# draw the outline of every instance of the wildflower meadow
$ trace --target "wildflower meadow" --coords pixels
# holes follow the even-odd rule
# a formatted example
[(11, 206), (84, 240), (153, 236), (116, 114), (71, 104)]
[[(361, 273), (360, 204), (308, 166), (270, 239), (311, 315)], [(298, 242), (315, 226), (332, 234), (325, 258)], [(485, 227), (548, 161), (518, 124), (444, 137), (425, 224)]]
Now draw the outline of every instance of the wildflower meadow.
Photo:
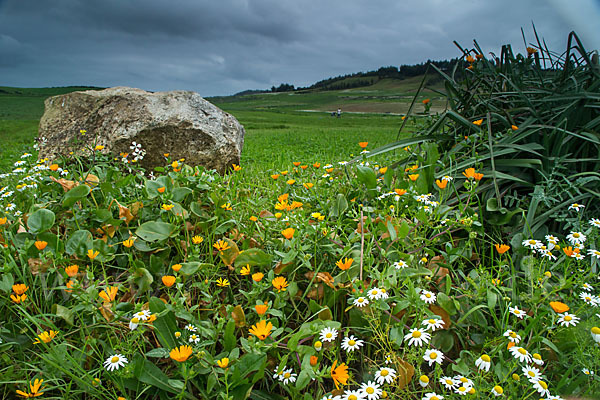
[[(132, 143), (128, 153), (108, 154), (94, 142), (94, 126), (82, 126), (78, 139), (82, 151), (57, 160), (37, 159), (33, 147), (0, 172), (0, 390), (2, 398), (85, 399), (306, 399), (365, 400), (390, 399), (523, 399), (600, 398), (600, 370), (600, 211), (598, 200), (598, 107), (598, 67), (572, 35), (566, 57), (535, 46), (516, 56), (508, 45), (499, 65), (479, 48), (461, 49), (465, 58), (452, 73), (444, 72), (446, 96), (434, 97), (419, 89), (406, 115), (324, 117), (290, 112), (288, 119), (308, 119), (323, 126), (303, 138), (249, 132), (242, 162), (223, 175), (192, 165), (164, 148), (164, 166), (148, 172), (137, 165), (146, 156), (143, 143)], [(433, 114), (429, 108), (436, 102), (448, 111)]]

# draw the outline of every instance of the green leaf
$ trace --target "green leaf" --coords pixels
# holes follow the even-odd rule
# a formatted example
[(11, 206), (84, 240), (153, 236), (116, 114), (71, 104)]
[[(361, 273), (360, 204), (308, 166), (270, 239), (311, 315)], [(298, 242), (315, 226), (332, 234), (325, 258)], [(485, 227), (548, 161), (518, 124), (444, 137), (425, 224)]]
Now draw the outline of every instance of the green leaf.
[(303, 369), (299, 374), (296, 383), (296, 389), (298, 390), (302, 390), (310, 383), (311, 379), (311, 377), (308, 370)]
[(172, 200), (178, 202), (182, 201), (186, 196), (194, 192), (191, 189), (187, 187), (176, 187), (178, 188), (174, 188), (172, 193), (173, 195)]
[(346, 211), (348, 207), (348, 203), (344, 195), (340, 193), (338, 193), (336, 198), (329, 212), (330, 216), (334, 217), (338, 217), (342, 215)]
[(93, 239), (92, 235), (89, 231), (85, 230), (77, 230), (71, 234), (66, 244), (66, 252), (71, 255), (76, 255), (79, 257), (84, 257), (89, 249), (93, 249)]
[(146, 358), (147, 357), (164, 358), (169, 358), (169, 351), (164, 348), (160, 347), (151, 350), (145, 353)]
[(74, 204), (87, 196), (90, 192), (90, 187), (87, 185), (78, 185), (69, 190), (64, 196), (62, 204), (66, 208), (70, 208)]
[(488, 289), (487, 292), (487, 302), (489, 310), (493, 313), (497, 303), (497, 299), (498, 297), (496, 293), (495, 293), (490, 289)]
[[(143, 366), (142, 368), (135, 368), (134, 373), (137, 379), (140, 381), (153, 386), (162, 390), (172, 393), (178, 393), (178, 390), (168, 385), (169, 380), (168, 376), (163, 373), (161, 369), (160, 369), (150, 361), (143, 359), (139, 360), (135, 360)], [(141, 354), (137, 353), (136, 358), (142, 358)]]
[(144, 240), (148, 242), (152, 242), (165, 240), (177, 232), (177, 228), (175, 225), (167, 223), (160, 221), (150, 221), (142, 224), (136, 231), (136, 235)]
[(235, 266), (243, 266), (247, 265), (254, 266), (267, 266), (271, 265), (272, 256), (268, 254), (262, 250), (258, 248), (252, 248), (245, 250), (241, 251), (237, 256), (234, 262)]
[(410, 225), (405, 221), (404, 220), (398, 230), (398, 232), (397, 234), (399, 238), (403, 239), (407, 237), (410, 230)]
[(236, 346), (235, 325), (235, 321), (232, 319), (230, 319), (226, 326), (224, 336), (224, 347), (225, 351), (229, 352), (230, 351)]
[(74, 312), (70, 309), (60, 305), (56, 304), (54, 304), (52, 308), (55, 315), (64, 320), (70, 325), (74, 325)]
[(55, 219), (55, 214), (51, 210), (45, 209), (39, 209), (30, 215), (27, 221), (27, 225), (31, 233), (37, 234), (48, 230), (54, 225)]
[(178, 331), (176, 320), (173, 312), (167, 309), (165, 303), (160, 299), (156, 297), (152, 297), (149, 302), (149, 308), (152, 313), (157, 314), (157, 318), (153, 323), (158, 340), (164, 348), (171, 349), (177, 347), (177, 343), (175, 339), (175, 332)]
[(14, 278), (12, 274), (8, 273), (4, 273), (0, 282), (0, 290), (6, 293), (8, 293), (12, 291), (12, 286), (14, 283)]
[(357, 165), (356, 174), (359, 182), (365, 184), (368, 189), (374, 189), (377, 184), (377, 178), (375, 173), (373, 169), (369, 167), (365, 166)]
[(440, 306), (450, 315), (454, 315), (457, 311), (455, 307), (454, 303), (449, 296), (442, 292), (440, 292), (437, 296), (437, 301)]
[(116, 251), (114, 247), (108, 245), (107, 243), (100, 239), (97, 239), (93, 241), (92, 249), (99, 252), (96, 260), (100, 262), (106, 262), (111, 261), (114, 257)]
[(151, 273), (145, 268), (136, 268), (134, 272), (133, 279), (138, 289), (138, 292), (144, 292), (148, 290), (153, 282), (153, 277)]

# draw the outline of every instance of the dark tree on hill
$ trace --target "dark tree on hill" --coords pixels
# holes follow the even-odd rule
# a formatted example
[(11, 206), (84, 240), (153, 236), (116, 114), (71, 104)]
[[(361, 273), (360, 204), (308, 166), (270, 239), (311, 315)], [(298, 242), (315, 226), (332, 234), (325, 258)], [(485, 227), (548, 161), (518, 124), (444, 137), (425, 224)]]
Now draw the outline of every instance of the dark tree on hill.
[(293, 91), (295, 90), (294, 85), (289, 84), (285, 83), (283, 83), (279, 85), (279, 87), (272, 86), (271, 91), (272, 92), (282, 92)]

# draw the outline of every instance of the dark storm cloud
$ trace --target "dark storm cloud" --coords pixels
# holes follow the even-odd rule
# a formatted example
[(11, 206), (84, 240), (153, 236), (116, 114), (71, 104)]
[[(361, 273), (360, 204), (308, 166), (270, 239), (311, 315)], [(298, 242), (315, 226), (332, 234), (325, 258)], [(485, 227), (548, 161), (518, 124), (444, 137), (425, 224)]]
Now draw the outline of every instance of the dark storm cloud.
[(190, 89), (205, 95), (228, 94), (251, 88), (267, 88), (285, 81), (303, 87), (326, 77), (389, 66), (455, 57), (460, 54), (452, 40), (470, 48), (475, 38), (485, 51), (497, 52), (502, 44), (511, 42), (518, 52), (524, 49), (520, 28), (524, 26), (529, 42), (534, 40), (531, 28), (532, 20), (551, 48), (563, 52), (569, 30), (579, 30), (589, 48), (600, 47), (597, 24), (598, 6), (594, 0), (571, 0), (567, 8), (558, 0), (543, 2), (519, 0), (493, 1), (467, 0), (376, 0), (328, 0), (287, 1), (283, 0), (61, 0), (45, 1), (23, 0), (0, 0), (0, 85), (28, 86), (79, 85), (115, 86), (120, 85), (141, 87), (148, 90)]

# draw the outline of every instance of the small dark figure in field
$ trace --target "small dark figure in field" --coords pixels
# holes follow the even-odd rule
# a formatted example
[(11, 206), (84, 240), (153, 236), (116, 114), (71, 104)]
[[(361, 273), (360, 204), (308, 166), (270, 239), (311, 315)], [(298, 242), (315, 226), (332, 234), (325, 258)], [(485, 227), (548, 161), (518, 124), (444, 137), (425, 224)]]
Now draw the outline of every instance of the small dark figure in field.
[(340, 118), (341, 116), (341, 110), (342, 109), (338, 108), (337, 113), (337, 117)]

